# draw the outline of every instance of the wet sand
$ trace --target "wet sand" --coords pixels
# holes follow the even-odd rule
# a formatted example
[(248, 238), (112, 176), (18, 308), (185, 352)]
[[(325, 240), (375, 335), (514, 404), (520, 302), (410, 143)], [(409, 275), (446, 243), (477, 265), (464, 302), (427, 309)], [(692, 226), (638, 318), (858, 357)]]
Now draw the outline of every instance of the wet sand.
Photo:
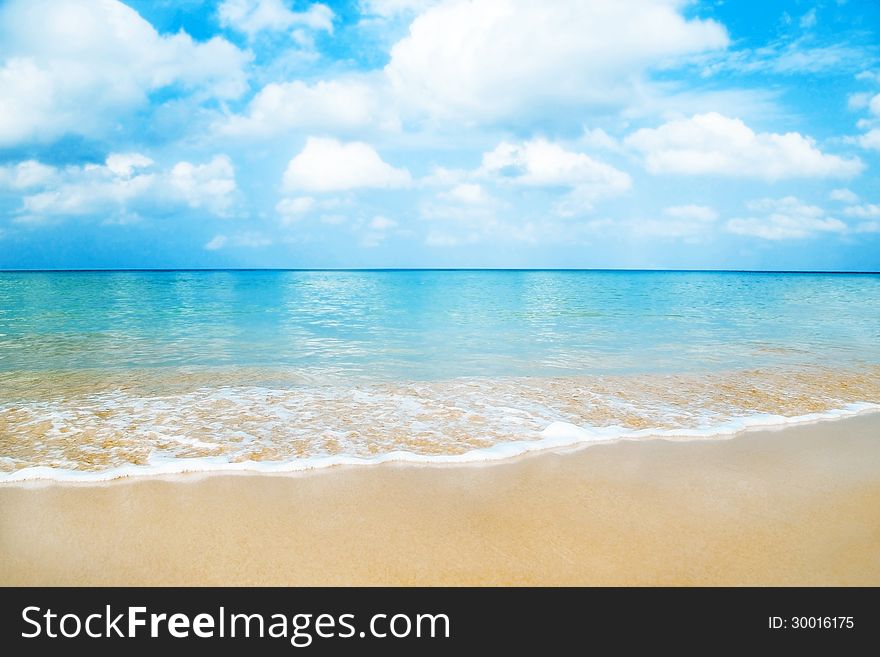
[(880, 585), (880, 414), (742, 435), (729, 440), (693, 442), (647, 441), (599, 445), (576, 451), (534, 454), (503, 463), (451, 467), (401, 465), (343, 468), (289, 475), (187, 475), (92, 484), (8, 484), (0, 486), (0, 585), (356, 585)]

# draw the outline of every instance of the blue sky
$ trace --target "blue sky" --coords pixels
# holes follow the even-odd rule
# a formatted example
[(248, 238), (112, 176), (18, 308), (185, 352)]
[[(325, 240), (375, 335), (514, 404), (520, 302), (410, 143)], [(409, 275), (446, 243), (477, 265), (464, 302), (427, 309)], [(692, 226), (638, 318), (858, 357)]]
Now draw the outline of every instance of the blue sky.
[(871, 0), (734, 2), (538, 0), (355, 0), (320, 4), (298, 0), (0, 0), (0, 268), (251, 267), (572, 267), (880, 270), (880, 4)]

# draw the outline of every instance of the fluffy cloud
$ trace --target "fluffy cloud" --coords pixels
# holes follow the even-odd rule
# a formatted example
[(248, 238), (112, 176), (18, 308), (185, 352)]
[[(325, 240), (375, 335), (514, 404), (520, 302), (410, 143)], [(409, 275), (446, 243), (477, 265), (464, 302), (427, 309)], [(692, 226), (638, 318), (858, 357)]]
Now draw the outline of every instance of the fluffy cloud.
[(21, 223), (37, 222), (50, 217), (81, 216), (102, 216), (107, 222), (116, 223), (137, 219), (140, 210), (167, 211), (182, 207), (205, 210), (219, 216), (225, 215), (231, 207), (236, 187), (232, 162), (223, 154), (204, 164), (194, 164), (184, 161), (177, 163), (168, 171), (156, 171), (152, 159), (138, 153), (110, 154), (103, 165), (92, 164), (58, 168), (30, 161), (0, 170), (0, 186), (26, 190), (14, 218)]
[(848, 231), (847, 225), (838, 219), (827, 216), (822, 208), (806, 204), (794, 197), (789, 196), (781, 199), (763, 199), (748, 203), (747, 208), (755, 214), (751, 217), (730, 219), (727, 223), (727, 230), (735, 234), (753, 236), (768, 240), (802, 239), (822, 234), (833, 233), (841, 234)]
[(261, 31), (278, 32), (288, 31), (299, 27), (332, 32), (334, 13), (328, 6), (318, 3), (312, 4), (305, 12), (296, 12), (289, 9), (282, 0), (224, 0), (218, 8), (218, 15), (221, 25), (246, 34), (252, 39)]
[(226, 155), (218, 155), (205, 164), (197, 165), (185, 161), (177, 163), (172, 169), (168, 177), (169, 184), (180, 198), (184, 199), (190, 208), (204, 208), (217, 215), (225, 215), (231, 206), (234, 192), (236, 188), (233, 164)]
[(560, 201), (559, 209), (561, 214), (568, 215), (590, 207), (592, 203), (600, 198), (617, 195), (631, 188), (631, 180), (628, 174), (612, 166), (594, 159), (583, 153), (568, 150), (560, 145), (540, 138), (520, 143), (501, 142), (494, 150), (483, 155), (480, 175), (489, 176), (499, 181), (534, 187), (554, 187), (569, 188), (569, 194)]
[(140, 153), (111, 153), (106, 159), (105, 166), (113, 175), (124, 178), (130, 177), (136, 170), (148, 167), (155, 163), (152, 159)]
[(586, 104), (609, 105), (632, 97), (644, 70), (672, 58), (726, 46), (729, 40), (723, 27), (712, 20), (685, 19), (679, 11), (685, 0), (619, 0), (615, 2), (585, 2), (581, 0), (487, 0), (477, 3), (461, 0), (446, 0), (426, 10), (411, 23), (409, 34), (394, 46), (385, 71), (401, 99), (414, 108), (442, 118), (466, 117), (470, 120), (514, 115), (535, 106), (546, 108), (563, 104)]
[(283, 177), (283, 188), (288, 191), (302, 190), (312, 192), (329, 192), (363, 188), (396, 188), (408, 186), (411, 182), (411, 176), (406, 169), (396, 168), (382, 160), (378, 153), (369, 145), (363, 142), (342, 143), (336, 139), (309, 137), (302, 151), (289, 162)]
[(813, 140), (798, 133), (756, 133), (740, 120), (713, 113), (694, 115), (691, 119), (674, 120), (655, 128), (640, 129), (626, 138), (625, 143), (643, 154), (646, 167), (653, 173), (668, 173), (762, 178), (768, 180), (801, 177), (849, 177), (857, 174), (864, 168), (859, 158), (848, 158), (822, 153)]
[(168, 88), (223, 98), (238, 97), (246, 88), (246, 77), (243, 69), (249, 56), (224, 39), (216, 37), (200, 44), (183, 32), (172, 35), (161, 35), (134, 10), (115, 0), (11, 0), (0, 6), (0, 146), (9, 146), (34, 140), (49, 141), (67, 133), (95, 136), (108, 132), (126, 114), (146, 104), (152, 91)]
[(301, 81), (268, 84), (259, 91), (250, 102), (243, 114), (229, 116), (218, 128), (223, 133), (238, 136), (271, 136), (297, 128), (348, 130), (371, 126), (393, 128), (398, 126), (397, 120), (379, 100), (376, 85), (365, 79), (350, 78), (317, 82), (313, 84), (307, 84)]

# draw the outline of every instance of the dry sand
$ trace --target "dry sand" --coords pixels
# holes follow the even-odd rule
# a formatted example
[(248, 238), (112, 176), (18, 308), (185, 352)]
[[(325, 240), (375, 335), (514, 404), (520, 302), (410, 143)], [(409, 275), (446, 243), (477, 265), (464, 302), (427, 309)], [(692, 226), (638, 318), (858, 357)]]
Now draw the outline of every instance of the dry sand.
[(342, 468), (292, 475), (221, 475), (125, 480), (101, 484), (36, 484), (0, 486), (0, 584), (13, 585), (347, 585), (685, 585), (880, 585), (880, 418), (877, 414), (774, 431), (753, 431), (728, 440), (697, 442), (641, 441), (594, 446), (577, 451), (535, 454), (500, 464), (449, 467), (400, 465)]

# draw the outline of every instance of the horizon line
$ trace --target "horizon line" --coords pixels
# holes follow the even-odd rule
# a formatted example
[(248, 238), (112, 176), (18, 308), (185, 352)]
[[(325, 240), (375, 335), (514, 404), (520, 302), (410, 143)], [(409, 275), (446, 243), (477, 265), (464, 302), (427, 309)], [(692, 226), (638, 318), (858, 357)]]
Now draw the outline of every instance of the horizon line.
[(187, 272), (193, 273), (246, 272), (488, 272), (618, 272), (641, 273), (713, 273), (798, 274), (858, 274), (873, 275), (880, 274), (878, 270), (764, 269), (704, 269), (682, 268), (620, 268), (510, 267), (369, 267), (365, 268), (299, 267), (268, 267), (264, 268), (256, 267), (160, 267), (150, 268), (122, 267), (118, 268), (22, 268), (0, 269), (0, 274), (27, 273), (160, 273)]

